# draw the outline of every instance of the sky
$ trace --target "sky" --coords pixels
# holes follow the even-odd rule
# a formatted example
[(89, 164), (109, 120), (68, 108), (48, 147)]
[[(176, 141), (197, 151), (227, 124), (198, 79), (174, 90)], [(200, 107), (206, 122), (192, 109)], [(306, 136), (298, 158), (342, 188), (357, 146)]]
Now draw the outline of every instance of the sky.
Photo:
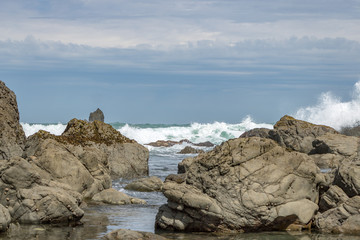
[(65, 123), (73, 118), (87, 119), (90, 113), (99, 107), (105, 113), (105, 122), (148, 123), (181, 123), (221, 121), (231, 123), (239, 122), (249, 114), (258, 122), (274, 122), (284, 115), (295, 113), (298, 109), (316, 104), (322, 93), (330, 92), (345, 101), (350, 100), (354, 85), (360, 78), (360, 0), (142, 0), (0, 0), (0, 79), (16, 93), (22, 123)]

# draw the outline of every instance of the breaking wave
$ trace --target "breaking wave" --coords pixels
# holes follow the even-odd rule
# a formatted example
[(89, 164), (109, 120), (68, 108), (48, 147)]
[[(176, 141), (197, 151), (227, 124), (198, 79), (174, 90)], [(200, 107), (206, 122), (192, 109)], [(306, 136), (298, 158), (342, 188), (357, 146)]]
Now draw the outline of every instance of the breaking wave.
[(300, 108), (294, 115), (295, 118), (307, 121), (312, 123), (319, 124), (327, 125), (339, 130), (343, 127), (350, 126), (358, 125), (360, 120), (360, 80), (354, 86), (352, 97), (350, 101), (342, 101), (340, 97), (335, 96), (330, 92), (325, 93), (321, 94), (318, 104), (313, 106), (309, 106), (304, 108)]

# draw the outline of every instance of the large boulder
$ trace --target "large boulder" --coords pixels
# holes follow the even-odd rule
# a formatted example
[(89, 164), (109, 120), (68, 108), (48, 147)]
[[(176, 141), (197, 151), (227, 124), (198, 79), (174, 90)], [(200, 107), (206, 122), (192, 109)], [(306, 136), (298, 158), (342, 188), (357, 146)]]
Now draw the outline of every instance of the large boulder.
[(104, 115), (102, 111), (98, 108), (97, 109), (97, 110), (91, 113), (90, 113), (89, 117), (89, 121), (92, 122), (96, 120), (99, 121), (104, 122)]
[(295, 224), (303, 226), (310, 222), (318, 209), (319, 186), (325, 183), (325, 178), (311, 158), (306, 154), (288, 150), (270, 139), (255, 137), (249, 138), (240, 138), (227, 141), (209, 152), (198, 156), (189, 160), (182, 174), (177, 178), (173, 176), (167, 178), (163, 188), (163, 192), (169, 202), (161, 207), (156, 217), (156, 228), (162, 229), (188, 231), (225, 231), (229, 230), (244, 231), (286, 229)]
[(0, 198), (0, 204), (6, 207), (11, 217), (12, 222), (29, 223), (47, 223), (70, 222), (78, 221), (82, 217), (84, 213), (79, 207), (83, 197), (78, 193), (71, 190), (70, 186), (42, 178), (38, 173), (40, 169), (34, 162), (30, 162), (19, 157), (14, 157), (10, 161), (0, 161), (0, 190), (2, 194)]
[(304, 121), (298, 120), (292, 117), (285, 115), (274, 125), (274, 130), (269, 131), (270, 138), (276, 141), (281, 145), (295, 151), (306, 153), (310, 153), (313, 148), (312, 144), (316, 137), (318, 137), (328, 133), (339, 134), (336, 130), (330, 127), (322, 125), (317, 125)]
[(112, 178), (131, 178), (148, 175), (148, 164), (149, 152), (147, 148), (124, 136), (110, 125), (99, 121), (95, 121), (90, 123), (81, 120), (73, 119), (68, 123), (67, 127), (61, 137), (63, 141), (78, 146), (85, 146), (95, 148), (105, 153)]
[(19, 113), (15, 93), (8, 88), (7, 88), (4, 82), (0, 81), (0, 160), (9, 159), (14, 156), (20, 156), (22, 155), (26, 139), (25, 134), (19, 122)]
[(125, 137), (109, 125), (98, 121), (90, 122), (74, 119), (69, 122), (65, 131), (61, 136), (56, 136), (44, 131), (40, 131), (28, 138), (25, 149), (24, 156), (33, 161), (39, 168), (39, 174), (43, 178), (59, 182), (70, 185), (74, 191), (81, 193), (84, 197), (91, 199), (97, 193), (111, 187), (111, 175), (118, 177), (125, 177), (142, 176), (148, 174), (148, 150), (136, 142)]
[(240, 137), (256, 137), (269, 138), (277, 142), (282, 146), (287, 148), (290, 150), (306, 153), (310, 153), (313, 149), (313, 141), (318, 137), (324, 135), (328, 133), (339, 134), (336, 130), (330, 127), (322, 125), (316, 125), (305, 121), (299, 120), (285, 114), (274, 126), (272, 130), (268, 129), (262, 128), (253, 129), (247, 132), (243, 133)]

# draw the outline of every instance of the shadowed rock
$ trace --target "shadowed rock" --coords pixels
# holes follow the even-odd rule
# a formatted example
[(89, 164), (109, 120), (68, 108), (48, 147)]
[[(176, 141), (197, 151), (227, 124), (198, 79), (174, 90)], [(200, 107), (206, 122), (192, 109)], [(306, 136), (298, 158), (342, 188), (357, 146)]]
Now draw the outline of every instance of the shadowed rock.
[(89, 118), (89, 122), (92, 122), (96, 120), (99, 121), (104, 122), (104, 115), (102, 111), (98, 108), (97, 109), (97, 110), (91, 113), (90, 112)]

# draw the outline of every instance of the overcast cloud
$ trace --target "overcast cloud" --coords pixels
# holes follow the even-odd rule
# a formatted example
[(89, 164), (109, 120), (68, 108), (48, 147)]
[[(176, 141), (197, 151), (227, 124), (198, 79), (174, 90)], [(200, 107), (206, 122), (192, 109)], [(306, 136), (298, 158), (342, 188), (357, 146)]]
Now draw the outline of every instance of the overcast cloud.
[[(360, 77), (360, 0), (315, 0), (310, 1), (280, 0), (269, 1), (261, 0), (250, 1), (240, 0), (184, 0), (178, 1), (148, 0), (66, 0), (62, 1), (48, 0), (29, 1), (25, 0), (3, 0), (0, 4), (0, 78), (20, 95), (19, 103), (23, 121), (66, 121), (81, 110), (87, 111), (100, 105), (108, 109), (111, 121), (145, 122), (238, 121), (244, 116), (250, 114), (263, 121), (275, 121), (282, 115), (308, 104), (323, 92), (332, 91), (345, 99), (354, 84)], [(114, 101), (121, 102), (131, 96), (136, 97), (129, 106), (140, 110), (137, 114), (123, 107), (118, 114), (108, 106)], [(48, 95), (34, 97), (30, 92), (39, 94), (45, 91), (54, 98), (51, 104), (40, 100)], [(60, 107), (61, 113), (51, 110), (54, 104), (67, 104), (69, 100), (74, 103), (67, 107)], [(71, 95), (71, 91), (66, 92), (69, 86), (78, 94)], [(107, 90), (114, 93), (111, 99), (107, 98)], [(45, 108), (51, 117), (39, 112)], [(229, 101), (234, 105), (224, 107)], [(104, 97), (94, 97), (98, 93)], [(59, 89), (65, 92), (56, 93)], [(241, 107), (236, 106), (245, 102)]]

